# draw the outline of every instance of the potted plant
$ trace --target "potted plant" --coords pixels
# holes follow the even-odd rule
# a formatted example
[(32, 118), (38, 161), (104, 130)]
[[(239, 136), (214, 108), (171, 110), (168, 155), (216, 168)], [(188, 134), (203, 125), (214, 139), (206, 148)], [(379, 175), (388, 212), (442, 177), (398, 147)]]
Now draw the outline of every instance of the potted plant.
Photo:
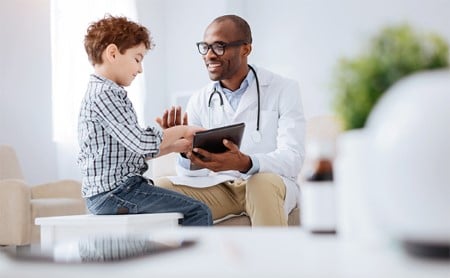
[(344, 58), (339, 61), (335, 75), (334, 86), (336, 90), (334, 101), (334, 108), (342, 123), (345, 130), (355, 129), (364, 127), (366, 120), (372, 109), (382, 94), (392, 85), (401, 78), (418, 71), (445, 67), (449, 66), (449, 47), (445, 40), (435, 33), (418, 33), (408, 25), (404, 24), (385, 28), (370, 41), (367, 51), (353, 58)]

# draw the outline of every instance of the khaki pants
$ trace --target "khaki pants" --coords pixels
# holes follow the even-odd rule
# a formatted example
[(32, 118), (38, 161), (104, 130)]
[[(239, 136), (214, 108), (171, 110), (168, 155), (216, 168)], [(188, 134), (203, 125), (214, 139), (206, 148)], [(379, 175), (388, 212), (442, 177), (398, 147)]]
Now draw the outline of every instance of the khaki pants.
[(185, 194), (203, 202), (208, 205), (212, 212), (213, 219), (219, 219), (230, 214), (239, 214), (245, 211), (251, 220), (252, 226), (287, 226), (287, 217), (284, 211), (284, 201), (286, 193), (285, 185), (280, 176), (272, 173), (258, 173), (246, 180), (239, 179), (232, 181), (205, 188), (196, 188), (173, 184), (168, 178), (160, 178), (154, 181), (156, 185)]

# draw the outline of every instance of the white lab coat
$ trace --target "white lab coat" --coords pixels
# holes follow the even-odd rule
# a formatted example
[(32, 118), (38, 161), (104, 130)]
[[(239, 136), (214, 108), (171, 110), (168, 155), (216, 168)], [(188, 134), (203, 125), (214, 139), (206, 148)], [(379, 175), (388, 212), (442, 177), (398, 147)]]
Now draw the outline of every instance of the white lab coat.
[[(259, 172), (272, 172), (281, 176), (286, 186), (285, 211), (287, 215), (297, 204), (299, 193), (299, 187), (297, 183), (297, 177), (301, 169), (305, 155), (304, 143), (305, 131), (305, 121), (299, 87), (296, 81), (287, 79), (261, 68), (255, 68), (260, 84), (260, 126), (261, 140), (258, 144), (251, 140), (251, 133), (256, 130), (257, 116), (257, 91), (256, 80), (251, 83), (242, 97), (235, 112), (224, 96), (224, 125), (245, 122), (245, 129), (240, 149), (243, 153), (256, 156), (259, 161), (260, 167)], [(214, 86), (214, 81), (200, 91), (192, 95), (187, 105), (186, 111), (188, 115), (190, 125), (209, 127), (209, 112), (208, 101)], [(177, 171), (179, 175), (192, 176), (207, 175), (209, 170), (190, 171), (178, 166)], [(235, 171), (234, 175), (245, 179), (250, 176)]]

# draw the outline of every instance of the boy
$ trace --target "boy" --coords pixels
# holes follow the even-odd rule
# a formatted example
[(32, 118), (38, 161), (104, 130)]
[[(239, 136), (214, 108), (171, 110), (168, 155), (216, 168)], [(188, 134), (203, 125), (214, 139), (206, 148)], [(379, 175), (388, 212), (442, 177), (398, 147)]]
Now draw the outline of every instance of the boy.
[(152, 44), (149, 32), (146, 28), (123, 17), (106, 16), (88, 27), (84, 42), (85, 48), (95, 73), (91, 75), (86, 94), (82, 102), (79, 118), (78, 137), (80, 148), (78, 163), (83, 174), (82, 193), (88, 208), (94, 214), (128, 214), (170, 212), (181, 212), (184, 216), (181, 225), (212, 225), (211, 212), (205, 204), (179, 193), (154, 186), (153, 182), (142, 175), (148, 168), (145, 160), (172, 152), (183, 152), (188, 151), (194, 133), (202, 129), (191, 126), (179, 126), (162, 130), (155, 127), (143, 129), (138, 125), (137, 116), (123, 87), (129, 86), (137, 75), (142, 72), (142, 61), (147, 51), (151, 49)]

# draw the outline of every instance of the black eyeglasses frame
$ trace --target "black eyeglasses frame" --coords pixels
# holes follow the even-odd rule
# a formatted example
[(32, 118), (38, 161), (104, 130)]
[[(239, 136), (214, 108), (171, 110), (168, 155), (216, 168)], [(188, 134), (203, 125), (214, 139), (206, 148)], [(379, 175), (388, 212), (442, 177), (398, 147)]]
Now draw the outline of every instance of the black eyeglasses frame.
[[(201, 55), (206, 55), (210, 49), (211, 49), (213, 53), (217, 56), (223, 56), (225, 53), (227, 47), (232, 47), (244, 45), (249, 43), (248, 42), (244, 40), (236, 40), (238, 41), (233, 41), (228, 43), (224, 42), (215, 42), (211, 44), (209, 44), (205, 42), (198, 42), (196, 43), (197, 47), (198, 50)], [(223, 49), (223, 53), (221, 54), (217, 53), (214, 49), (214, 45), (220, 45)], [(206, 52), (202, 53), (200, 49), (200, 45), (207, 45)]]

